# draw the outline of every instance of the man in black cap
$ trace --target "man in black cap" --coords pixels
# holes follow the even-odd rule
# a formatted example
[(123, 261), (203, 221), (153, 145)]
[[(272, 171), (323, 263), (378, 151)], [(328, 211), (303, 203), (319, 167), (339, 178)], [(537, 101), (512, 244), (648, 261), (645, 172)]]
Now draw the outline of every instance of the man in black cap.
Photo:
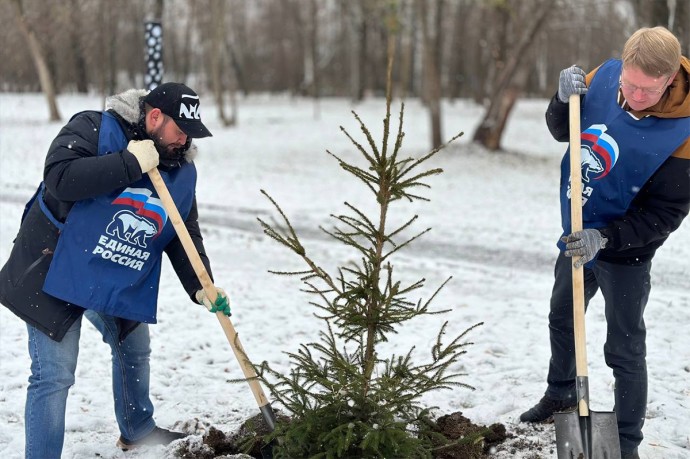
[(151, 91), (130, 90), (107, 99), (105, 112), (86, 111), (76, 114), (53, 140), (46, 158), (43, 182), (27, 205), (10, 256), (0, 273), (0, 302), (27, 323), (31, 369), (25, 409), (25, 458), (59, 458), (63, 449), (66, 401), (69, 388), (74, 384), (82, 316), (86, 316), (101, 333), (112, 352), (112, 387), (116, 416), (121, 435), (116, 444), (124, 450), (143, 445), (166, 444), (186, 435), (156, 427), (149, 393), (150, 347), (148, 324), (156, 323), (157, 299), (163, 251), (167, 256), (192, 301), (206, 306), (211, 312), (230, 314), (229, 300), (221, 288), (216, 299), (207, 298), (146, 172), (158, 167), (209, 274), (211, 270), (198, 223), (195, 194), (196, 172), (192, 159), (196, 151), (191, 139), (212, 136), (200, 118), (198, 95), (182, 83), (166, 83)]

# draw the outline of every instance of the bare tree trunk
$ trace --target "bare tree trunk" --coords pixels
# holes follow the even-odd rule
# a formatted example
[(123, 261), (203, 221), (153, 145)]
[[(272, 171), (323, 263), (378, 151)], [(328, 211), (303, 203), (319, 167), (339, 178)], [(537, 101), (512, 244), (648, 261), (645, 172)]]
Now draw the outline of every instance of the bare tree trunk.
[[(249, 94), (249, 89), (245, 69), (245, 62), (243, 50), (246, 46), (246, 40), (244, 40), (244, 27), (246, 23), (246, 6), (243, 2), (232, 7), (232, 12), (230, 16), (230, 28), (232, 32), (225, 33), (225, 45), (235, 79), (235, 88), (242, 92), (245, 96)], [(236, 96), (232, 95), (231, 100), (236, 100)]]
[[(437, 60), (438, 55), (433, 43), (428, 23), (429, 15), (427, 0), (418, 0), (419, 16), (422, 26), (422, 32), (424, 48), (423, 57), (425, 63), (424, 89), (426, 103), (429, 107), (431, 124), (431, 138), (432, 148), (436, 148), (442, 145), (441, 112), (440, 97), (441, 99), (441, 82), (439, 70), (439, 63)], [(441, 8), (441, 0), (436, 4), (436, 8)]]
[(484, 131), (487, 135), (482, 143), (487, 149), (494, 151), (501, 149), (501, 137), (506, 125), (511, 112), (518, 98), (522, 93), (528, 78), (529, 68), (524, 66), (517, 69), (509, 85), (502, 91), (502, 95), (492, 107), (495, 123), (488, 129)]
[(352, 61), (354, 68), (352, 82), (352, 98), (356, 101), (363, 101), (366, 88), (367, 62), (368, 32), (367, 17), (366, 0), (360, 0), (357, 2), (346, 2), (350, 7), (350, 16), (354, 30), (355, 54)]
[(284, 76), (281, 82), (273, 82), (273, 91), (288, 90), (292, 96), (306, 96), (305, 80), (306, 76), (305, 71), (306, 60), (305, 31), (304, 22), (302, 18), (302, 9), (291, 0), (280, 0), (276, 7), (275, 2), (267, 6), (269, 17), (270, 32), (271, 40), (275, 42), (278, 52), (274, 54), (275, 68), (282, 72)]
[(358, 86), (356, 92), (356, 100), (361, 101), (364, 99), (367, 82), (366, 78), (367, 74), (368, 60), (367, 56), (368, 38), (368, 30), (366, 14), (363, 6), (360, 10), (361, 15), (357, 24), (357, 29), (359, 40), (359, 44), (357, 62), (357, 82)]
[(677, 35), (681, 41), (682, 49), (685, 50), (685, 56), (690, 55), (690, 2), (684, 1), (677, 1), (676, 8), (676, 17), (675, 19), (676, 25), (674, 29)]
[[(117, 87), (117, 65), (116, 40), (111, 38), (107, 44), (107, 49), (108, 63), (107, 68), (108, 72), (108, 76), (107, 80), (108, 84), (108, 94), (115, 94)], [(113, 30), (111, 28), (111, 34), (116, 35)], [(112, 6), (108, 6), (110, 7), (112, 12)]]
[(117, 29), (117, 24), (112, 22), (113, 12), (113, 2), (105, 0), (101, 9), (101, 19), (103, 22), (102, 36), (104, 36), (104, 46), (103, 53), (105, 57), (104, 68), (104, 94), (109, 95), (114, 94), (116, 90), (116, 80), (117, 76), (116, 63), (116, 42), (115, 38)]
[(633, 0), (632, 3), (638, 23), (640, 27), (651, 27), (659, 25), (667, 26), (669, 17), (669, 6), (667, 0)]
[(400, 12), (402, 22), (400, 37), (400, 68), (396, 91), (400, 98), (405, 99), (409, 93), (414, 95), (414, 70), (416, 39), (416, 17), (415, 10), (416, 6), (413, 0), (409, 3), (403, 2)]
[[(461, 96), (462, 82), (464, 70), (463, 61), (467, 59), (467, 55), (459, 52), (453, 52), (449, 59), (449, 63), (447, 67), (449, 75), (447, 94), (450, 99), (458, 98)], [(464, 43), (464, 38), (465, 29), (464, 25), (467, 19), (467, 9), (462, 1), (456, 7), (453, 17), (453, 26), (451, 34), (451, 39), (450, 43), (454, 48), (454, 45)]]
[(74, 59), (75, 82), (78, 93), (88, 93), (88, 81), (86, 60), (84, 54), (84, 48), (81, 41), (82, 25), (82, 14), (80, 14), (80, 9), (79, 0), (71, 0), (69, 11), (71, 26), (69, 29), (69, 36)]
[(235, 119), (229, 117), (225, 114), (224, 89), (222, 74), (223, 70), (223, 50), (225, 27), (225, 2), (219, 1), (211, 1), (211, 14), (212, 34), (210, 55), (208, 60), (210, 65), (211, 80), (216, 104), (219, 116), (224, 126), (230, 126), (235, 124)]
[(443, 22), (446, 4), (444, 0), (436, 0), (436, 5), (433, 14), (433, 19), (434, 27), (430, 34), (432, 38), (432, 44), (434, 52), (434, 56), (439, 87), (439, 98), (443, 92), (443, 83), (442, 79), (443, 73), (443, 49), (444, 43)]
[(551, 0), (545, 0), (532, 10), (537, 13), (533, 15), (534, 19), (520, 39), (514, 50), (510, 51), (510, 56), (497, 80), (487, 111), (474, 134), (473, 140), (491, 150), (500, 150), (500, 140), (502, 136), (506, 121), (514, 104), (515, 99), (522, 91), (527, 79), (521, 72), (531, 65), (533, 58), (525, 59), (528, 50), (552, 9)]
[(312, 83), (311, 94), (315, 99), (319, 99), (320, 90), (319, 83), (320, 85), (318, 58), (318, 31), (318, 7), (317, 0), (311, 0), (309, 4), (309, 19), (310, 23), (308, 27), (309, 33), (310, 51), (304, 54), (310, 56), (311, 69), (312, 75)]
[(182, 51), (179, 55), (180, 64), (181, 73), (183, 82), (188, 78), (191, 71), (192, 63), (192, 35), (194, 31), (196, 22), (198, 24), (198, 2), (190, 2), (190, 13), (188, 18), (186, 18), (186, 25), (184, 29), (183, 36)]
[(21, 0), (13, 0), (16, 13), (17, 24), (28, 45), (36, 70), (38, 74), (41, 87), (46, 97), (49, 109), (50, 117), (50, 121), (60, 121), (61, 118), (57, 104), (56, 93), (53, 76), (49, 69), (44, 51), (24, 13), (23, 5)]
[(230, 60), (230, 64), (233, 70), (234, 77), (238, 88), (245, 96), (249, 94), (249, 90), (247, 86), (246, 80), (243, 67), (241, 62), (229, 35), (226, 35), (226, 47)]
[(678, 38), (681, 44), (681, 48), (686, 56), (690, 53), (687, 52), (690, 48), (690, 1), (684, 0), (675, 0), (674, 4), (669, 3), (669, 5), (674, 7), (669, 13), (669, 28)]
[(153, 10), (153, 19), (158, 20), (162, 22), (163, 18), (164, 6), (164, 0), (155, 0)]

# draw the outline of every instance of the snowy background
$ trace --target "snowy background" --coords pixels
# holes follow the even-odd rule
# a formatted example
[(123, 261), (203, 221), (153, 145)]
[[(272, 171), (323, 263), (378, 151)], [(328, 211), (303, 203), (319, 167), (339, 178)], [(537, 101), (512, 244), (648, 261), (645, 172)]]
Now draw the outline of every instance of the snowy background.
[[(502, 143), (507, 153), (488, 153), (468, 142), (483, 113), (483, 108), (468, 101), (443, 104), (445, 138), (463, 130), (466, 134), (432, 161), (446, 172), (430, 179), (429, 203), (399, 204), (391, 212), (399, 221), (419, 213), (418, 231), (432, 226), (432, 231), (393, 260), (398, 275), (409, 282), (426, 277), (425, 299), (449, 276), (454, 277), (433, 304), (451, 313), (417, 320), (404, 327), (382, 351), (401, 353), (413, 345), (424, 360), (444, 318), (450, 321), (449, 335), (456, 335), (477, 322), (485, 322), (467, 338), (473, 342), (457, 370), (468, 374), (463, 381), (477, 388), (438, 392), (428, 396), (427, 405), (439, 406), (438, 415), (459, 411), (478, 424), (502, 423), (545, 446), (528, 457), (555, 458), (555, 435), (552, 427), (525, 430), (517, 421), (519, 414), (538, 400), (544, 391), (549, 352), (547, 317), (556, 240), (560, 233), (558, 201), (559, 162), (565, 146), (552, 140), (542, 119), (547, 100), (520, 101), (512, 115)], [(296, 279), (275, 276), (266, 271), (304, 268), (285, 248), (263, 235), (256, 218), (270, 219), (276, 214), (259, 190), (266, 189), (286, 211), (312, 257), (329, 271), (358, 256), (318, 232), (318, 226), (332, 224), (329, 214), (344, 212), (344, 201), (368, 209), (372, 200), (367, 189), (339, 168), (326, 149), (347, 160), (357, 160), (357, 154), (338, 126), (343, 126), (362, 143), (366, 143), (349, 110), (355, 110), (378, 138), (386, 108), (381, 98), (356, 105), (341, 99), (320, 101), (259, 96), (241, 101), (238, 128), (222, 129), (207, 96), (202, 118), (215, 136), (200, 141), (198, 198), (200, 218), (217, 285), (229, 291), (234, 313), (232, 320), (250, 357), (287, 371), (286, 351), (295, 351), (299, 344), (315, 340), (321, 325)], [(212, 425), (228, 433), (258, 411), (248, 385), (227, 382), (242, 375), (216, 317), (189, 301), (167, 261), (162, 278), (157, 325), (152, 326), (152, 394), (157, 424), (199, 434)], [(690, 222), (686, 222), (658, 252), (654, 262), (652, 294), (646, 312), (650, 389), (645, 438), (640, 451), (644, 458), (690, 458), (690, 332)], [(46, 149), (64, 122), (50, 124), (42, 95), (0, 94), (0, 264), (5, 264), (24, 204), (40, 181)], [(109, 350), (89, 323), (84, 320), (76, 382), (68, 400), (64, 458), (163, 458), (173, 450), (161, 447), (126, 454), (114, 447), (118, 432), (112, 409)], [(29, 370), (25, 324), (2, 306), (0, 310), (0, 458), (11, 459), (23, 456), (23, 408)], [(595, 297), (586, 319), (592, 409), (612, 410), (614, 381), (602, 358), (605, 329), (602, 299)], [(404, 155), (417, 156), (429, 151), (428, 113), (416, 100), (407, 103), (405, 113)], [(103, 107), (98, 96), (59, 96), (59, 106), (65, 120), (77, 111)], [(512, 452), (498, 449), (496, 458), (517, 457)], [(400, 102), (394, 102), (395, 120)]]

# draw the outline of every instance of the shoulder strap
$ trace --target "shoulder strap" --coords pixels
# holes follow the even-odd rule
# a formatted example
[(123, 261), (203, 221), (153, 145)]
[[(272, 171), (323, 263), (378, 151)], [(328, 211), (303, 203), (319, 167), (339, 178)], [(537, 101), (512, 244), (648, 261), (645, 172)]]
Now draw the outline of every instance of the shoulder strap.
[(41, 182), (33, 196), (30, 199), (25, 206), (21, 219), (21, 222), (23, 222), (29, 210), (35, 201), (37, 200), (41, 210), (44, 214), (58, 229), (58, 230), (62, 230), (64, 224), (57, 220), (50, 210), (46, 205), (43, 197), (45, 186), (44, 182)]
[[(127, 142), (125, 135), (117, 120), (111, 113), (104, 111), (102, 117), (99, 133), (98, 156), (103, 155), (114, 151), (118, 151), (125, 147)], [(63, 224), (57, 219), (47, 207), (43, 198), (45, 187), (44, 182), (41, 182), (33, 196), (29, 200), (25, 206), (21, 219), (23, 221), (34, 202), (38, 199), (38, 203), (45, 216), (60, 230), (63, 228)], [(79, 114), (74, 114), (73, 118)]]
[(124, 132), (122, 128), (114, 115), (106, 111), (103, 111), (99, 135), (98, 154), (99, 156), (124, 149), (128, 143)]

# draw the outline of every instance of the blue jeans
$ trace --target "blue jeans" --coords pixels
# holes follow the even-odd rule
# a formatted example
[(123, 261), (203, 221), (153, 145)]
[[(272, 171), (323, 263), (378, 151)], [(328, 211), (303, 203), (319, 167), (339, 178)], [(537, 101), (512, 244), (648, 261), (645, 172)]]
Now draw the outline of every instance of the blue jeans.
[[(605, 314), (607, 325), (607, 338), (604, 348), (605, 363), (612, 369), (615, 380), (615, 410), (617, 418), (621, 450), (626, 452), (635, 450), (643, 438), (642, 430), (645, 420), (648, 388), (646, 358), (646, 329), (643, 316), (651, 288), (650, 277), (651, 261), (632, 266), (605, 262), (598, 260), (592, 269), (584, 269), (584, 293), (586, 306), (599, 289), (602, 293), (605, 304)], [(576, 368), (574, 350), (571, 260), (560, 253), (555, 268), (555, 280), (551, 301), (549, 319), (551, 354), (546, 395), (557, 400), (575, 400), (575, 386)]]
[[(60, 458), (64, 440), (66, 402), (69, 388), (74, 384), (78, 353), (81, 324), (81, 317), (73, 324), (61, 342), (56, 342), (32, 326), (28, 325), (28, 348), (32, 363), (25, 408), (25, 459), (43, 459)], [(122, 342), (118, 342), (118, 330), (114, 318), (87, 310), (85, 315), (102, 334), (104, 342), (110, 346), (112, 353), (112, 387), (115, 413), (121, 434), (126, 439), (135, 441), (145, 436), (154, 429), (153, 406), (149, 396), (150, 356), (150, 340), (148, 326), (140, 323)]]

